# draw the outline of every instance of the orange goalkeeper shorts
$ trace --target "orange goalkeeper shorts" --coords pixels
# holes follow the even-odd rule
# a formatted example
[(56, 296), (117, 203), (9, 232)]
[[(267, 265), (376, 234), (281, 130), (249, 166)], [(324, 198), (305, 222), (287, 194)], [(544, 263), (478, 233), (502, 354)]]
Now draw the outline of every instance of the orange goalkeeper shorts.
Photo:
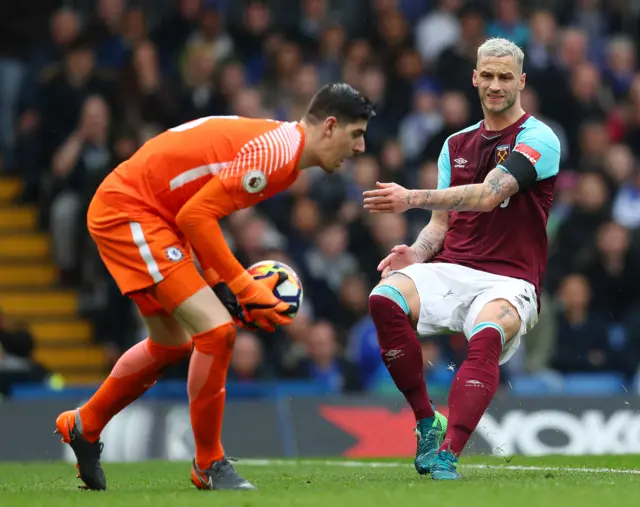
[(130, 297), (137, 305), (143, 315), (148, 316), (165, 313), (169, 314), (186, 299), (207, 285), (195, 266), (190, 246), (179, 231), (160, 216), (148, 211), (132, 210), (130, 204), (117, 208), (104, 202), (98, 193), (91, 202), (87, 214), (87, 225), (91, 236), (106, 267), (123, 294)]

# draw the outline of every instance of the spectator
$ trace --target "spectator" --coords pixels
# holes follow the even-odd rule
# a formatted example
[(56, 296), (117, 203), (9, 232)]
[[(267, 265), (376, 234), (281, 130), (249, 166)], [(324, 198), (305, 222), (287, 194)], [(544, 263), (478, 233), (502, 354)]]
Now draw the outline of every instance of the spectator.
[(579, 149), (572, 153), (580, 153), (580, 157), (572, 160), (573, 164), (572, 167), (581, 172), (596, 172), (600, 175), (606, 160), (606, 153), (609, 146), (609, 141), (605, 124), (600, 121), (590, 120), (586, 120), (579, 126), (578, 135)]
[(45, 381), (50, 374), (46, 370), (32, 359), (32, 354), (34, 346), (34, 339), (24, 326), (12, 327), (0, 309), (0, 396), (10, 395), (12, 388), (19, 384), (28, 383), (37, 383)]
[(308, 251), (305, 257), (305, 270), (308, 274), (306, 281), (307, 288), (310, 293), (315, 295), (315, 307), (317, 314), (329, 319), (338, 312), (338, 302), (337, 297), (344, 278), (348, 275), (357, 271), (357, 262), (353, 256), (347, 252), (347, 229), (339, 223), (330, 223), (321, 229), (318, 234), (315, 247)]
[(299, 17), (298, 28), (298, 37), (303, 47), (309, 51), (316, 51), (318, 43), (322, 36), (323, 31), (332, 17), (328, 0), (301, 0), (301, 13)]
[(583, 268), (593, 290), (592, 305), (592, 310), (610, 322), (621, 322), (640, 300), (637, 288), (640, 284), (640, 270), (636, 261), (638, 254), (630, 248), (630, 235), (628, 229), (614, 222), (607, 222), (598, 227), (596, 239), (596, 249), (592, 252), (592, 256)]
[(584, 31), (577, 28), (565, 28), (561, 33), (558, 50), (557, 59), (560, 67), (564, 72), (565, 78), (573, 72), (577, 66), (588, 62), (588, 36)]
[(596, 56), (598, 56), (598, 49), (607, 28), (606, 23), (606, 19), (603, 15), (601, 1), (599, 0), (578, 0), (576, 8), (574, 11), (573, 24), (584, 31), (590, 43), (590, 51)]
[(526, 54), (525, 70), (529, 75), (531, 71), (538, 72), (544, 72), (550, 70), (554, 64), (554, 45), (556, 44), (557, 32), (557, 27), (556, 20), (552, 12), (542, 10), (532, 13), (530, 18), (529, 27), (530, 36), (524, 50)]
[(322, 35), (319, 45), (317, 65), (319, 77), (319, 83), (324, 84), (340, 80), (341, 64), (346, 46), (347, 39), (347, 35), (344, 28), (338, 24), (327, 26)]
[(155, 46), (150, 40), (143, 40), (135, 45), (125, 66), (121, 73), (120, 96), (125, 114), (124, 121), (135, 128), (142, 129), (153, 126), (161, 131), (179, 124), (181, 120), (175, 106), (175, 88), (167, 78), (163, 79), (160, 67), (159, 56)]
[[(570, 79), (570, 92), (564, 103), (562, 110), (555, 113), (553, 117), (565, 127), (567, 133), (570, 152), (574, 154), (580, 153), (579, 141), (578, 135), (586, 121), (594, 122), (603, 121), (605, 117), (604, 111), (607, 106), (606, 98), (602, 96), (600, 75), (596, 67), (588, 63), (582, 63), (573, 68)], [(574, 158), (576, 164), (580, 162)]]
[(606, 69), (604, 75), (604, 81), (616, 100), (624, 98), (628, 93), (633, 80), (636, 64), (636, 57), (635, 48), (632, 40), (627, 37), (620, 36), (609, 41), (607, 45), (607, 52)]
[(377, 23), (377, 30), (372, 37), (373, 44), (378, 60), (387, 74), (391, 73), (397, 59), (404, 49), (411, 47), (411, 35), (409, 31), (409, 25), (403, 14), (395, 9), (389, 9), (384, 12), (384, 15), (379, 17)]
[(110, 144), (111, 125), (110, 112), (105, 101), (98, 96), (90, 96), (83, 105), (81, 119), (76, 129), (52, 156), (52, 172), (55, 195), (51, 207), (51, 231), (54, 242), (54, 258), (60, 273), (61, 280), (64, 285), (74, 286), (79, 283), (80, 253), (80, 232), (86, 207), (99, 183), (112, 168), (113, 156)]
[(634, 181), (636, 161), (629, 146), (622, 144), (616, 144), (608, 147), (605, 157), (603, 168), (611, 195), (615, 195), (619, 187), (627, 185), (634, 186)]
[(415, 160), (422, 152), (433, 136), (440, 132), (443, 125), (443, 121), (442, 116), (439, 110), (439, 98), (433, 87), (426, 83), (417, 84), (413, 97), (413, 110), (401, 121), (399, 132), (399, 137), (402, 144), (402, 151), (408, 160)]
[[(629, 177), (621, 182), (621, 187), (614, 200), (613, 207), (613, 219), (622, 226), (632, 229), (636, 229), (640, 228), (640, 171), (636, 170), (629, 175)], [(632, 164), (633, 160), (627, 159)]]
[(350, 329), (368, 315), (368, 310), (369, 280), (361, 274), (353, 274), (345, 277), (340, 288), (339, 298), (340, 308), (340, 312), (336, 321), (336, 327), (341, 343), (345, 343)]
[(216, 7), (208, 6), (199, 12), (199, 28), (193, 31), (186, 42), (185, 51), (188, 59), (192, 52), (202, 50), (208, 53), (213, 63), (216, 67), (223, 61), (232, 55), (233, 49), (233, 41), (229, 35), (225, 32), (222, 16)]
[(428, 66), (432, 66), (437, 60), (442, 51), (451, 46), (456, 42), (460, 34), (460, 24), (456, 15), (461, 5), (461, 0), (438, 0), (436, 7), (427, 15), (418, 22), (415, 30), (417, 47), (425, 62)]
[(268, 37), (272, 31), (272, 24), (271, 14), (265, 2), (252, 0), (247, 2), (243, 14), (241, 25), (231, 30), (231, 34), (237, 54), (245, 64), (248, 72), (254, 79), (260, 79), (264, 73), (266, 66), (266, 62), (263, 53), (263, 49)]
[(591, 289), (586, 278), (580, 275), (569, 275), (562, 281), (559, 291), (559, 298), (563, 308), (557, 317), (557, 326), (556, 351), (552, 361), (552, 367), (563, 373), (604, 371), (614, 368), (612, 357), (608, 354), (607, 333), (606, 323), (603, 318), (590, 311)]
[(43, 160), (50, 160), (55, 150), (73, 131), (77, 125), (79, 113), (86, 98), (91, 95), (100, 95), (107, 103), (111, 111), (114, 111), (116, 102), (114, 81), (95, 69), (95, 57), (92, 47), (86, 38), (80, 38), (69, 46), (62, 66), (54, 71), (43, 82), (39, 90), (38, 113), (42, 123), (41, 137), (43, 141)]
[(287, 374), (294, 378), (303, 378), (327, 386), (328, 392), (345, 392), (358, 391), (362, 388), (356, 367), (346, 359), (339, 357), (337, 338), (333, 327), (328, 321), (320, 321), (313, 325), (305, 341), (307, 349), (306, 353), (307, 359), (300, 360)]
[(352, 329), (347, 339), (346, 356), (358, 369), (360, 382), (367, 391), (370, 391), (381, 378), (388, 374), (385, 366), (382, 360), (376, 330), (371, 318), (368, 314), (356, 324)]
[(608, 201), (609, 197), (603, 177), (596, 173), (581, 175), (576, 192), (576, 201), (568, 216), (559, 228), (555, 252), (550, 256), (548, 282), (553, 292), (557, 286), (558, 278), (567, 273), (578, 263), (583, 263), (588, 259), (590, 250), (595, 243), (595, 232), (609, 217)]
[(166, 18), (156, 27), (151, 36), (152, 39), (160, 51), (161, 55), (166, 56), (171, 63), (172, 70), (179, 68), (179, 60), (184, 50), (185, 44), (189, 37), (197, 28), (200, 17), (202, 6), (202, 0), (179, 0), (176, 12)]
[(475, 4), (469, 3), (459, 11), (461, 31), (460, 36), (455, 44), (442, 52), (438, 61), (435, 74), (444, 91), (455, 91), (464, 93), (472, 107), (470, 118), (477, 122), (481, 117), (481, 109), (477, 99), (477, 92), (468, 84), (476, 65), (478, 47), (485, 41), (485, 19), (481, 10), (477, 8)]
[(184, 69), (182, 81), (183, 86), (180, 101), (179, 122), (185, 122), (202, 117), (226, 113), (226, 102), (216, 88), (213, 81), (215, 69), (213, 57), (207, 49), (199, 49), (189, 53)]
[(420, 160), (437, 160), (443, 145), (448, 137), (469, 125), (470, 121), (469, 103), (464, 94), (457, 92), (445, 92), (441, 99), (443, 123), (439, 131), (435, 133), (427, 144), (420, 156)]
[(239, 332), (235, 340), (233, 352), (228, 373), (228, 380), (231, 381), (247, 383), (266, 380), (271, 376), (264, 362), (261, 342), (255, 335), (247, 332)]
[(527, 26), (521, 19), (520, 10), (517, 0), (494, 0), (493, 4), (494, 6), (495, 20), (488, 24), (487, 29), (487, 35), (490, 37), (501, 37), (510, 40), (519, 46), (526, 46), (529, 39), (529, 30)]
[(15, 122), (19, 112), (19, 99), (27, 71), (25, 60), (32, 48), (32, 44), (41, 42), (41, 34), (46, 33), (46, 24), (55, 2), (49, 1), (43, 1), (35, 13), (30, 4), (25, 2), (12, 2), (3, 6), (3, 11), (0, 17), (0, 168), (3, 166), (11, 170), (16, 170), (15, 163), (12, 159), (16, 134), (15, 127)]
[(124, 0), (99, 0), (97, 3), (97, 17), (89, 26), (86, 32), (91, 39), (91, 44), (95, 49), (96, 60), (99, 67), (105, 67), (113, 69), (118, 69), (123, 66), (127, 55), (127, 45), (124, 39), (125, 27), (124, 25), (126, 5)]
[(0, 308), (0, 347), (5, 354), (24, 359), (30, 359), (34, 350), (35, 342), (33, 337), (24, 323), (11, 322)]

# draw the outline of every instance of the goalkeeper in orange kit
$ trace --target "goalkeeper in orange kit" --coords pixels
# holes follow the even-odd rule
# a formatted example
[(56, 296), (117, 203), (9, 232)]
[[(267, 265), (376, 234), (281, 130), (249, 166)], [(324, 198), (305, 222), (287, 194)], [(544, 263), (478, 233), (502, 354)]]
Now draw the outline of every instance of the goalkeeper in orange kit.
[[(148, 141), (128, 160), (121, 164), (102, 182), (90, 205), (87, 216), (88, 229), (108, 270), (123, 293), (134, 301), (148, 326), (149, 337), (125, 352), (94, 396), (81, 408), (62, 413), (56, 420), (56, 430), (75, 452), (80, 477), (88, 489), (106, 490), (106, 479), (100, 463), (100, 434), (111, 419), (153, 385), (166, 367), (191, 355), (187, 385), (196, 452), (191, 471), (192, 482), (200, 489), (254, 489), (225, 458), (221, 440), (226, 375), (236, 334), (235, 320), (267, 330), (289, 323), (289, 305), (274, 297), (273, 288), (282, 280), (276, 275), (256, 282), (232, 254), (223, 237), (218, 220), (240, 209), (249, 207), (288, 188), (303, 169), (318, 166), (332, 174), (344, 159), (363, 152), (365, 127), (375, 113), (369, 100), (347, 84), (332, 84), (319, 89), (299, 123), (235, 117), (205, 117), (171, 129)], [(194, 252), (202, 265), (204, 277), (200, 275), (193, 261)]]

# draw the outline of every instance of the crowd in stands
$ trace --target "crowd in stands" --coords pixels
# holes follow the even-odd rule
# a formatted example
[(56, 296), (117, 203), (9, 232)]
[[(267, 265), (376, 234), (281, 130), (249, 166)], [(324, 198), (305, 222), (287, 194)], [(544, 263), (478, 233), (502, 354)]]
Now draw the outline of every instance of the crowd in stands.
[[(319, 379), (343, 391), (384, 390), (388, 384), (368, 310), (368, 294), (379, 278), (376, 266), (395, 244), (411, 243), (431, 216), (426, 210), (399, 215), (368, 215), (362, 208), (362, 191), (374, 187), (376, 181), (393, 181), (412, 188), (434, 188), (437, 184), (437, 157), (447, 136), (481, 119), (482, 111), (471, 79), (477, 48), (487, 37), (505, 36), (524, 49), (527, 86), (522, 95), (523, 108), (551, 126), (561, 140), (562, 158), (556, 198), (549, 221), (550, 259), (539, 325), (527, 337), (517, 356), (505, 366), (503, 378), (551, 370), (559, 373), (616, 371), (632, 382), (640, 360), (640, 73), (637, 66), (639, 13), (618, 0), (533, 1), (503, 0), (468, 1), (456, 0), (189, 0), (134, 2), (119, 0), (40, 1), (36, 16), (29, 0), (3, 4), (0, 20), (0, 145), (4, 174), (17, 175), (26, 182), (21, 201), (39, 205), (42, 229), (50, 232), (61, 284), (81, 291), (83, 312), (96, 322), (97, 338), (111, 349), (113, 358), (143, 336), (133, 304), (121, 296), (99, 260), (85, 228), (85, 211), (92, 194), (104, 176), (148, 138), (168, 128), (201, 116), (233, 114), (289, 120), (299, 120), (315, 90), (327, 82), (344, 80), (364, 92), (376, 105), (377, 113), (366, 133), (367, 153), (345, 164), (340, 174), (328, 176), (317, 170), (306, 170), (288, 192), (224, 220), (229, 244), (245, 266), (262, 259), (279, 259), (293, 266), (304, 280), (305, 304), (292, 325), (267, 335), (239, 331), (229, 378), (242, 383), (275, 378)], [(427, 381), (445, 388), (465, 354), (466, 338), (456, 335), (422, 340)]]

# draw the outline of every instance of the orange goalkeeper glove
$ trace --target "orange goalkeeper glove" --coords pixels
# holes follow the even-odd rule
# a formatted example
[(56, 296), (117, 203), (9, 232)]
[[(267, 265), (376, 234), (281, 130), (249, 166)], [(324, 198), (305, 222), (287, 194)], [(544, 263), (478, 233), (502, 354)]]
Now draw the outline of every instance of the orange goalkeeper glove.
[(242, 308), (238, 302), (237, 298), (230, 290), (226, 283), (222, 282), (219, 282), (212, 287), (213, 291), (225, 307), (230, 314), (233, 320), (236, 325), (251, 331), (256, 331), (260, 329), (259, 327), (247, 321)]
[[(238, 301), (243, 310), (246, 321), (253, 323), (266, 331), (271, 332), (275, 331), (275, 327), (279, 325), (286, 325), (291, 323), (292, 318), (286, 314), (293, 312), (295, 308), (279, 299), (275, 296), (273, 292), (277, 286), (284, 282), (289, 276), (283, 272), (278, 272), (255, 281), (248, 273), (245, 275), (251, 277), (251, 282), (236, 293)], [(235, 281), (228, 284), (232, 291), (235, 285)], [(244, 273), (241, 277), (245, 277)]]

